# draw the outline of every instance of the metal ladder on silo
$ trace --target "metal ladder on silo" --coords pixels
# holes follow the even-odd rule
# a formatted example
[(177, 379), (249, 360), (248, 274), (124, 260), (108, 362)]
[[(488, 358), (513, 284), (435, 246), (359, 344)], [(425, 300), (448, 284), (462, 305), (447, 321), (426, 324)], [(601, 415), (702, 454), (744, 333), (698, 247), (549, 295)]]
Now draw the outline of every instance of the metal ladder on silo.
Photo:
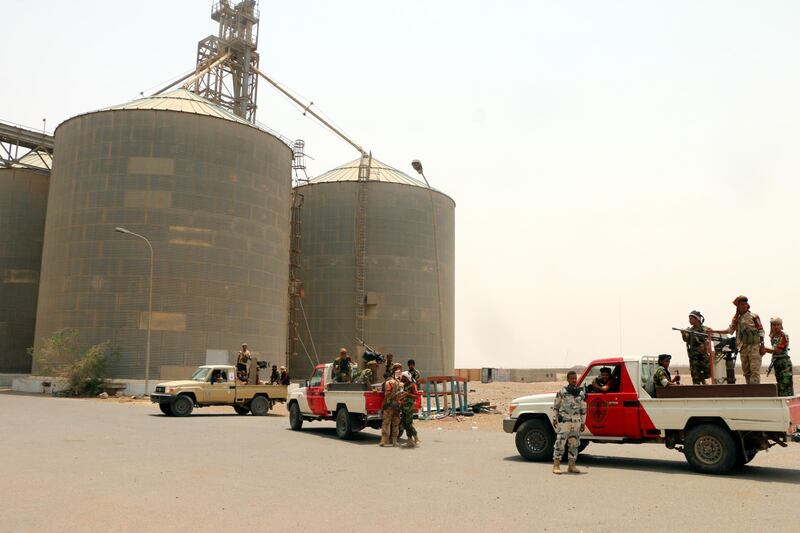
[(372, 158), (371, 153), (362, 152), (359, 164), (357, 201), (356, 236), (356, 259), (355, 294), (355, 338), (365, 338), (366, 290), (366, 236), (368, 183), (370, 175), (371, 162)]

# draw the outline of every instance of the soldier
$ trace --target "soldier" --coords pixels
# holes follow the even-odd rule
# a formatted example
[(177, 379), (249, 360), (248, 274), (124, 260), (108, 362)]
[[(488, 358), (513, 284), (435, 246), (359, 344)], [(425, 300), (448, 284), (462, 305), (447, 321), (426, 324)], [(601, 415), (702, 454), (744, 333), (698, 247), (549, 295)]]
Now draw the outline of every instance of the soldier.
[(401, 408), (401, 422), (402, 428), (408, 436), (406, 446), (410, 448), (416, 447), (420, 442), (417, 431), (413, 426), (414, 407), (418, 392), (417, 386), (410, 371), (406, 371), (401, 374), (401, 382), (403, 386), (403, 390)]
[(377, 361), (373, 360), (366, 361), (365, 368), (354, 373), (353, 378), (353, 382), (361, 382), (369, 388), (374, 383), (377, 370)]
[(742, 365), (742, 370), (747, 384), (760, 384), (761, 358), (767, 352), (764, 343), (765, 332), (758, 315), (750, 311), (750, 306), (747, 297), (741, 295), (734, 299), (733, 304), (738, 308), (729, 327), (724, 330), (709, 330), (710, 333), (730, 334), (735, 332)]
[(675, 385), (680, 385), (680, 380), (679, 376), (672, 377), (669, 371), (669, 367), (671, 360), (671, 354), (660, 354), (658, 357), (658, 367), (653, 375), (653, 382), (656, 387), (663, 387)]
[(397, 446), (397, 441), (399, 432), (400, 418), (400, 396), (402, 392), (402, 385), (399, 379), (402, 369), (402, 365), (396, 362), (392, 367), (392, 375), (384, 384), (385, 395), (382, 409), (383, 413), (380, 446)]
[(247, 365), (251, 358), (251, 353), (249, 352), (247, 343), (242, 343), (242, 348), (237, 354), (237, 364), (236, 362), (237, 375), (240, 381), (247, 381)]
[(270, 383), (271, 385), (275, 385), (279, 384), (280, 380), (280, 375), (278, 371), (277, 365), (272, 365), (272, 369), (270, 379)]
[(774, 368), (777, 387), (779, 396), (793, 396), (793, 383), (792, 364), (789, 354), (789, 337), (783, 330), (783, 323), (780, 317), (775, 317), (770, 320), (770, 339), (772, 348), (766, 348), (766, 352), (772, 354), (772, 359), (770, 367)]
[(553, 407), (553, 425), (557, 432), (557, 436), (554, 447), (554, 453), (553, 474), (561, 474), (560, 464), (566, 443), (568, 446), (568, 473), (582, 473), (576, 466), (576, 462), (580, 440), (580, 433), (585, 430), (586, 405), (584, 389), (577, 387), (577, 373), (570, 370), (567, 374), (568, 384), (559, 391), (556, 395)]
[(415, 385), (419, 386), (419, 379), (421, 378), (421, 374), (416, 368), (415, 364), (415, 360), (409, 359), (407, 362), (408, 371)]
[(347, 383), (351, 382), (351, 365), (352, 361), (347, 352), (346, 348), (342, 347), (340, 350), (339, 357), (333, 361), (333, 371), (334, 381), (340, 383)]
[(608, 392), (613, 392), (616, 387), (616, 381), (611, 378), (611, 368), (607, 367), (602, 367), (600, 370), (600, 375), (593, 380), (592, 384), (592, 388), (591, 392), (603, 393)]
[(708, 345), (709, 343), (707, 335), (698, 335), (690, 332), (710, 333), (710, 328), (703, 325), (704, 318), (700, 311), (694, 310), (689, 314), (689, 320), (690, 326), (688, 329), (692, 332), (681, 331), (681, 336), (686, 344), (688, 357), (690, 362), (690, 371), (693, 385), (706, 384), (705, 380), (710, 378), (710, 369), (709, 352)]
[(280, 385), (285, 385), (287, 386), (291, 384), (290, 376), (285, 366), (281, 366), (280, 369)]

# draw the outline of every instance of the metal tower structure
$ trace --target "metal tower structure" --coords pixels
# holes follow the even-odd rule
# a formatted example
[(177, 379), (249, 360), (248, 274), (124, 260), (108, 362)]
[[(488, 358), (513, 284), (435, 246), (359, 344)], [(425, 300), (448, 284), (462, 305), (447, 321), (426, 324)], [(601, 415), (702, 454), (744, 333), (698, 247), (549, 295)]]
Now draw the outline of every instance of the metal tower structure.
[[(26, 167), (34, 170), (49, 169), (54, 147), (54, 136), (44, 131), (37, 131), (17, 124), (0, 121), (0, 167)], [(30, 158), (23, 157), (30, 155)]]
[(293, 159), (292, 168), (294, 172), (294, 181), (299, 184), (309, 182), (309, 178), (307, 172), (305, 160), (306, 155), (305, 152), (305, 142), (301, 139), (297, 139), (292, 143)]
[(219, 0), (212, 5), (211, 18), (219, 23), (218, 33), (207, 37), (198, 43), (197, 59), (193, 92), (229, 110), (251, 123), (255, 123), (259, 56), (257, 52), (259, 15), (257, 0), (242, 0), (234, 5), (228, 0)]

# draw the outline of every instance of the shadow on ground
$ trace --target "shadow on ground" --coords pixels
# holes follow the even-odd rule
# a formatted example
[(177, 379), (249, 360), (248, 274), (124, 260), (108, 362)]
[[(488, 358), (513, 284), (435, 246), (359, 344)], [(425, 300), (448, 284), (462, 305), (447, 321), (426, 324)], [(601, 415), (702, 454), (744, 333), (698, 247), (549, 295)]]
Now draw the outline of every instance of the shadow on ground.
[[(354, 434), (351, 440), (343, 440), (338, 437), (335, 427), (318, 427), (316, 428), (304, 428), (297, 432), (302, 434), (306, 433), (314, 436), (315, 437), (321, 437), (329, 439), (340, 440), (343, 442), (360, 445), (365, 445), (376, 446), (380, 440), (380, 435), (374, 433), (362, 431)], [(287, 430), (292, 431), (288, 426)]]
[[(678, 474), (711, 475), (697, 473), (692, 470), (688, 463), (680, 459), (673, 460), (620, 457), (587, 454), (581, 453), (578, 460), (579, 466), (584, 466), (596, 469), (608, 469), (653, 472), (664, 474)], [(800, 483), (800, 470), (750, 465), (736, 468), (730, 473), (720, 477), (762, 482), (795, 484)], [(516, 455), (504, 458), (505, 461), (528, 463), (528, 461)]]

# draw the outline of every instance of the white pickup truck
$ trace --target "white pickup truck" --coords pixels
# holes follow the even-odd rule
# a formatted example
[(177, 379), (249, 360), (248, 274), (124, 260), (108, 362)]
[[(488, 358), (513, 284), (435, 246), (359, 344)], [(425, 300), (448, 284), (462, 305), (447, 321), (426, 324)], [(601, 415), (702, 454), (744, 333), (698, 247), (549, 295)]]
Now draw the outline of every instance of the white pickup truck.
[[(356, 433), (368, 426), (374, 429), (380, 428), (382, 423), (382, 409), (384, 394), (379, 385), (369, 386), (358, 383), (333, 383), (332, 369), (333, 365), (330, 363), (317, 365), (310, 379), (306, 382), (306, 386), (291, 390), (288, 398), (289, 419), (291, 430), (300, 431), (305, 421), (335, 420), (337, 435), (343, 439), (349, 439)], [(419, 410), (421, 403), (419, 394), (415, 403), (415, 413)]]
[[(587, 401), (586, 429), (581, 436), (581, 450), (591, 442), (618, 443), (660, 443), (682, 452), (693, 469), (704, 473), (721, 474), (751, 461), (758, 452), (776, 445), (786, 447), (789, 439), (800, 440), (800, 397), (778, 397), (775, 384), (745, 385), (687, 385), (653, 388), (652, 376), (658, 366), (656, 357), (644, 357), (640, 360), (617, 358), (600, 359), (592, 362), (577, 382), (585, 388)], [(512, 401), (508, 418), (504, 418), (504, 431), (516, 434), (516, 447), (524, 458), (534, 461), (551, 461), (555, 435), (552, 423), (552, 409), (555, 393), (523, 396)], [(607, 392), (595, 392), (590, 385), (603, 367), (610, 367), (614, 386)]]

